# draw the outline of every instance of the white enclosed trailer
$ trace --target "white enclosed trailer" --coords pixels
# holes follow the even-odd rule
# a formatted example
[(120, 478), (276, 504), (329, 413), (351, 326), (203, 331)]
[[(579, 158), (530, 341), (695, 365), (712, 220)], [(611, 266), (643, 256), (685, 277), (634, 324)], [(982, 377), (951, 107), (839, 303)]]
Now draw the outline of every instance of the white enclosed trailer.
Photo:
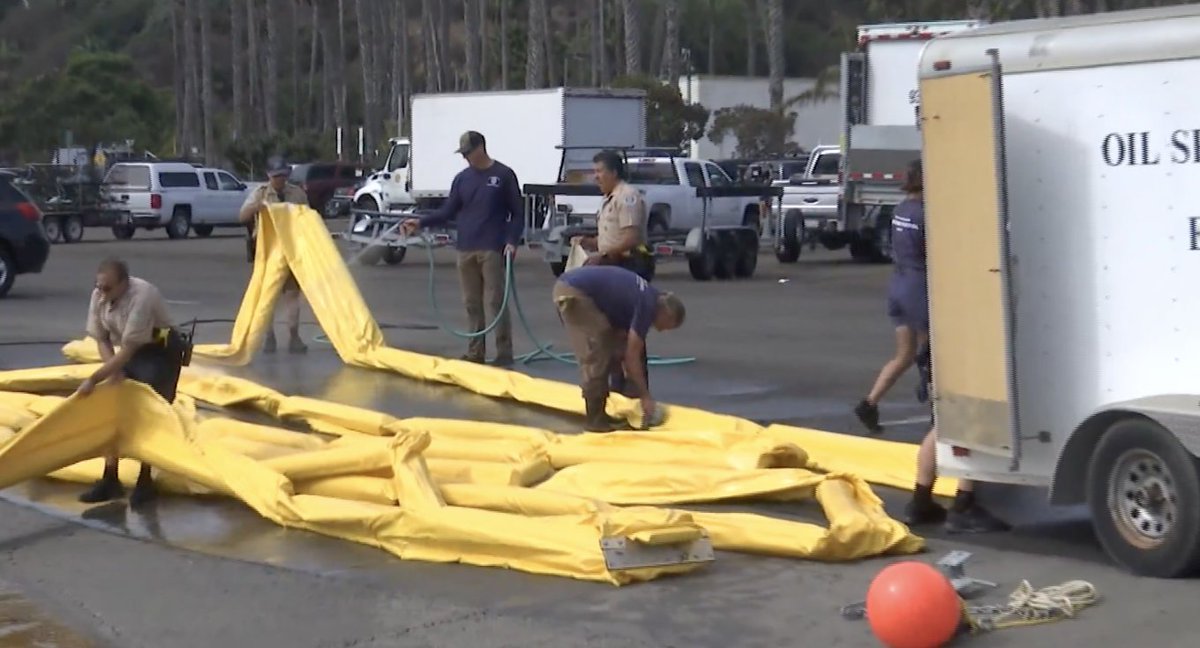
[(476, 130), (485, 136), (490, 155), (513, 169), (522, 184), (552, 184), (559, 180), (562, 164), (590, 166), (592, 156), (601, 149), (611, 147), (643, 147), (645, 143), (646, 109), (644, 90), (553, 88), (541, 90), (416, 95), (412, 101), (412, 155), (411, 194), (418, 203), (431, 204), (446, 196), (455, 175), (465, 168), (465, 161), (456, 152), (460, 135), (467, 130)]
[(921, 138), (917, 125), (919, 100), (917, 70), (922, 50), (933, 38), (977, 28), (981, 21), (964, 20), (863, 25), (857, 29), (857, 50), (843, 54), (841, 62), (841, 95), (843, 120), (841, 174), (843, 190), (836, 227), (824, 228), (818, 235), (819, 241), (830, 250), (848, 246), (853, 259), (863, 261), (890, 260), (891, 210), (905, 197), (901, 189), (907, 165), (920, 156)]
[(1200, 207), (1194, 197), (1200, 184), (1200, 89), (1200, 6), (1189, 5), (1046, 20), (1007, 23), (936, 39), (924, 50), (920, 65), (931, 312), (939, 466), (944, 474), (982, 481), (1048, 486), (1052, 503), (1089, 504), (1099, 540), (1115, 561), (1140, 574), (1167, 577), (1193, 573), (1200, 565), (1200, 385), (1200, 289)]

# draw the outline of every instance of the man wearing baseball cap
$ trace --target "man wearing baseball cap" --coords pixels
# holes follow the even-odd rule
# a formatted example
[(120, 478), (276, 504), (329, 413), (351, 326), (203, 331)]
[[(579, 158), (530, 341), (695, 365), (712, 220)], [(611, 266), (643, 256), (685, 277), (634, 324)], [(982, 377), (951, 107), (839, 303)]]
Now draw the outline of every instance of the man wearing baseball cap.
[[(471, 332), (483, 331), (488, 322), (500, 317), (495, 331), (496, 355), (494, 363), (499, 366), (512, 365), (513, 355), (511, 319), (507, 310), (499, 312), (504, 300), (505, 280), (505, 259), (513, 257), (524, 230), (524, 208), (518, 179), (511, 168), (490, 158), (483, 134), (468, 130), (460, 138), (456, 153), (463, 156), (469, 165), (453, 179), (448, 198), (436, 212), (404, 221), (404, 227), (410, 234), (421, 228), (456, 220), (459, 277)], [(482, 335), (471, 339), (464, 360), (481, 363), (486, 362), (486, 342)]]
[[(239, 216), (240, 221), (253, 229), (249, 244), (252, 251), (257, 236), (258, 222), (257, 218), (262, 206), (273, 203), (290, 203), (308, 206), (308, 200), (305, 191), (297, 185), (288, 182), (290, 167), (277, 158), (270, 161), (267, 174), (269, 182), (258, 187), (248, 195), (241, 209)], [(308, 348), (299, 337), (299, 323), (301, 294), (299, 285), (294, 275), (289, 270), (280, 299), (284, 307), (289, 334), (288, 351), (292, 353), (304, 353)], [(277, 345), (273, 321), (263, 345), (263, 352), (268, 353), (275, 353)], [(253, 263), (253, 252), (247, 255)]]

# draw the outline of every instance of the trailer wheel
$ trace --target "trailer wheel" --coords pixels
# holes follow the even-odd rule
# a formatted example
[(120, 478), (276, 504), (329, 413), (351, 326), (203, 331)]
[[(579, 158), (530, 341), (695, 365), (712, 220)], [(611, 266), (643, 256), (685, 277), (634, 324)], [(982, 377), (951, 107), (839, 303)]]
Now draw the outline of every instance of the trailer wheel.
[(84, 229), (83, 220), (80, 215), (70, 215), (62, 218), (62, 233), (63, 241), (67, 243), (75, 243), (81, 241), (84, 236)]
[(204, 238), (209, 237), (213, 232), (215, 228), (211, 225), (193, 225), (192, 230), (198, 237)]
[(567, 257), (563, 257), (561, 261), (554, 262), (553, 261), (548, 264), (555, 277), (561, 276), (566, 271)]
[(706, 281), (712, 279), (716, 272), (718, 261), (718, 248), (719, 244), (715, 236), (710, 233), (704, 239), (700, 252), (688, 256), (688, 261), (690, 274), (695, 280)]
[(791, 209), (784, 214), (781, 230), (778, 234), (775, 252), (777, 260), (782, 263), (796, 263), (801, 255), (801, 246), (803, 242), (801, 234), (802, 230), (802, 214), (799, 210)]
[(52, 243), (57, 243), (62, 241), (62, 222), (58, 216), (51, 216), (43, 219), (43, 228), (47, 238)]
[(396, 246), (398, 247), (386, 247), (382, 256), (384, 262), (388, 265), (398, 265), (404, 260), (407, 251), (407, 247)]
[(735, 232), (727, 231), (718, 231), (715, 237), (717, 248), (716, 252), (717, 260), (714, 272), (715, 277), (719, 279), (731, 279), (735, 274), (737, 265), (740, 255), (740, 247)]
[(354, 245), (351, 259), (356, 261), (359, 265), (368, 266), (373, 266), (378, 264), (384, 258), (386, 247), (379, 245), (369, 245), (360, 243)]
[(1188, 576), (1200, 568), (1200, 471), (1197, 461), (1171, 433), (1153, 421), (1141, 418), (1130, 418), (1114, 423), (1102, 436), (1091, 458), (1088, 473), (1088, 500), (1097, 537), (1107, 552), (1117, 563), (1138, 575), (1165, 578)]
[(135, 228), (130, 225), (114, 225), (111, 229), (115, 238), (119, 240), (129, 240), (134, 236)]
[(753, 276), (757, 267), (759, 247), (759, 240), (753, 231), (738, 232), (738, 258), (735, 269), (735, 277), (742, 278), (749, 278)]

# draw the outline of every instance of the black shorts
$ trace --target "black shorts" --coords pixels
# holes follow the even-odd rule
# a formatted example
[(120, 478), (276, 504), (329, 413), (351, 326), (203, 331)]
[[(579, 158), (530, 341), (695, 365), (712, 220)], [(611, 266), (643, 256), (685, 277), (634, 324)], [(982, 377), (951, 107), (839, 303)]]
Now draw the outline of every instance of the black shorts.
[(151, 343), (140, 347), (125, 366), (124, 371), (126, 378), (140, 382), (149, 386), (165, 400), (170, 403), (174, 402), (182, 366), (181, 357), (177, 352), (171, 352), (171, 344)]

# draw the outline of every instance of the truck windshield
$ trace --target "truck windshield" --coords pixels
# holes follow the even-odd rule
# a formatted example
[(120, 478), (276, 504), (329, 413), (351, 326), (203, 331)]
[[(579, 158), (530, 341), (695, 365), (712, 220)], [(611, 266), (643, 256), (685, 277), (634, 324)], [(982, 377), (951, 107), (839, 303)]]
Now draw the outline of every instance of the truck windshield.
[(679, 185), (679, 178), (674, 163), (669, 161), (661, 162), (632, 162), (627, 165), (628, 181), (632, 184), (655, 185)]

